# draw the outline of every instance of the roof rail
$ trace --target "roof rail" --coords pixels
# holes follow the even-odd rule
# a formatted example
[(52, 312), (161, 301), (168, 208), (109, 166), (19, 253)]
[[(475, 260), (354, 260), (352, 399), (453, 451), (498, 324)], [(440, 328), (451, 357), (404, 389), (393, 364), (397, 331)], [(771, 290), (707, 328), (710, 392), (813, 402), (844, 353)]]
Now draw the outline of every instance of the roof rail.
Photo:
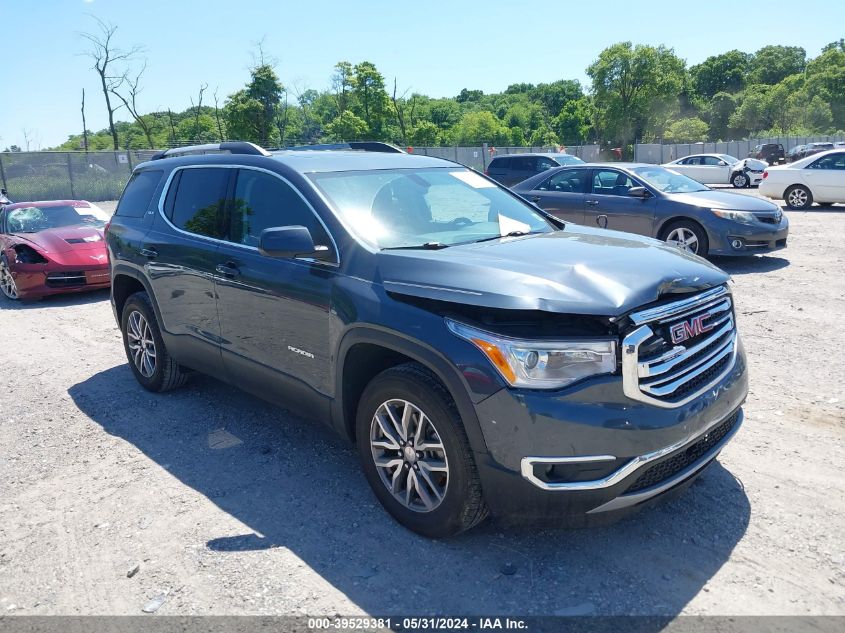
[(352, 141), (348, 142), (329, 144), (320, 144), (292, 146), (280, 148), (286, 150), (308, 150), (321, 151), (344, 150), (350, 150), (387, 153), (406, 153), (404, 150), (390, 143), (374, 141)]
[(223, 152), (227, 151), (232, 154), (269, 156), (270, 153), (253, 143), (241, 141), (227, 141), (229, 142), (214, 143), (173, 148), (154, 154), (150, 159), (154, 160), (194, 154), (202, 154)]

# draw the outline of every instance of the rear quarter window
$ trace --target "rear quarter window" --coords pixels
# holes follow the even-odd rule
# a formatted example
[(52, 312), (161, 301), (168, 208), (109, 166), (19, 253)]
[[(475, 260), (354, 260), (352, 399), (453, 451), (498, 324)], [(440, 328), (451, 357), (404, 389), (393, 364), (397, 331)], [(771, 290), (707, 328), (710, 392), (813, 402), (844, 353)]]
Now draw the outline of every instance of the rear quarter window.
[(115, 212), (115, 216), (128, 217), (142, 217), (148, 209), (158, 185), (163, 175), (163, 170), (148, 170), (134, 173), (122, 194)]
[(488, 168), (497, 169), (506, 169), (510, 167), (510, 158), (493, 158)]

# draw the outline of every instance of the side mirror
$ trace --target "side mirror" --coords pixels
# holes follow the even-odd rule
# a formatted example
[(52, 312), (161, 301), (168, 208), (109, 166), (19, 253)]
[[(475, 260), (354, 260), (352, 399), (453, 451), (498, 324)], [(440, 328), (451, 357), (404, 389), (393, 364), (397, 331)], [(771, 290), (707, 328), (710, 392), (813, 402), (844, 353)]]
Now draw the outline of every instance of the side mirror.
[(651, 194), (648, 189), (642, 186), (633, 187), (628, 190), (628, 195), (632, 197), (636, 197), (644, 199), (650, 198)]
[(308, 229), (300, 225), (281, 227), (274, 227), (266, 229), (261, 233), (259, 240), (259, 252), (264, 256), (276, 258), (311, 258), (324, 260), (331, 258), (331, 252), (328, 246), (315, 245)]
[(0, 189), (0, 195), (7, 196), (7, 191), (5, 188), (1, 188), (3, 189)]

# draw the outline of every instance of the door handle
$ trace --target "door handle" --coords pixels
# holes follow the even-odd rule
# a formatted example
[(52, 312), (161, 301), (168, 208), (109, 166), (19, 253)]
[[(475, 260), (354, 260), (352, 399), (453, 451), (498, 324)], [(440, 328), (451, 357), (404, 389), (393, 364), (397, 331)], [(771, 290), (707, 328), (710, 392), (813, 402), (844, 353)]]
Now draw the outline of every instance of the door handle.
[(139, 252), (144, 257), (148, 259), (154, 259), (158, 256), (158, 252), (153, 248), (141, 248)]
[(233, 278), (239, 276), (239, 270), (237, 266), (232, 262), (228, 262), (224, 264), (218, 264), (215, 269), (217, 273), (221, 274), (228, 278)]
[(587, 200), (586, 203), (587, 205), (592, 206), (597, 206), (599, 205), (599, 201), (595, 200)]

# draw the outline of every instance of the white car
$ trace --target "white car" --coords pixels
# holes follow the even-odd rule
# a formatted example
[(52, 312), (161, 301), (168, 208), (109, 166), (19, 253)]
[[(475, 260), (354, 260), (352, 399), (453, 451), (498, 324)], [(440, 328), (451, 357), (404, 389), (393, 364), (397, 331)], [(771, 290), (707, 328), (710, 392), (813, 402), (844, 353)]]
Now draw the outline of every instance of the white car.
[(815, 202), (825, 207), (835, 203), (845, 203), (845, 149), (835, 149), (812, 155), (787, 165), (771, 167), (765, 169), (759, 191), (762, 195), (775, 199), (784, 199), (789, 209), (807, 209)]
[(748, 158), (742, 160), (726, 154), (696, 154), (677, 159), (668, 163), (663, 164), (663, 166), (704, 184), (731, 184), (738, 189), (760, 184), (762, 178), (762, 174), (767, 164), (756, 159)]

